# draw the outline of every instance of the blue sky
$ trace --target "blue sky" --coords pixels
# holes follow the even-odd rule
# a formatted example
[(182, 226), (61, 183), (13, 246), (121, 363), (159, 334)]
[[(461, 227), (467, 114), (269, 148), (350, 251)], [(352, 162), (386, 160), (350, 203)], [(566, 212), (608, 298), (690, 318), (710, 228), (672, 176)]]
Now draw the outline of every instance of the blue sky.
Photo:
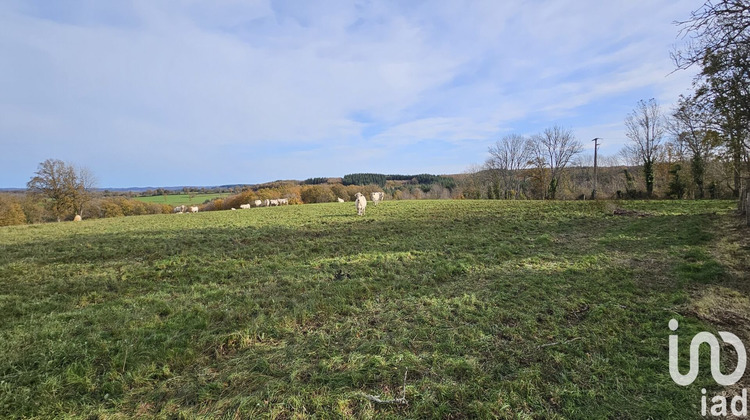
[(669, 51), (680, 42), (674, 20), (686, 18), (703, 1), (604, 2), (600, 0), (503, 1), (195, 1), (3, 0), (0, 11), (0, 187), (24, 187), (41, 161), (55, 157), (91, 169), (103, 187), (201, 185), (260, 182), (364, 172), (395, 173), (458, 173), (485, 160), (488, 146), (508, 133), (533, 134), (555, 124), (572, 129), (592, 155), (591, 138), (603, 137), (602, 155), (615, 155), (625, 142), (623, 120), (640, 99), (656, 98), (667, 112), (679, 94), (689, 92), (693, 72), (673, 72)]

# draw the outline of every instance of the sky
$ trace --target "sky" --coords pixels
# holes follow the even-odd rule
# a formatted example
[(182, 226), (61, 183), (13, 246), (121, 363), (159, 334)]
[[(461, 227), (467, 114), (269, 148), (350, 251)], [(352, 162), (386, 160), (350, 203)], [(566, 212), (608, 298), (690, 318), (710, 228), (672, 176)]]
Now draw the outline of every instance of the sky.
[(694, 72), (675, 70), (668, 53), (683, 41), (674, 20), (685, 19), (703, 0), (602, 1), (598, 0), (459, 1), (453, 0), (408, 1), (138, 0), (2, 0), (0, 10), (0, 187), (24, 187), (41, 162), (52, 157), (91, 170), (102, 187), (250, 184), (283, 179), (342, 176), (351, 172), (459, 174), (486, 160), (488, 147), (509, 133), (532, 135), (554, 125), (569, 128), (584, 145), (586, 157), (593, 154), (593, 137), (602, 137), (601, 156), (615, 155), (627, 142), (623, 120), (640, 99), (655, 98), (668, 113), (679, 95), (689, 93)]

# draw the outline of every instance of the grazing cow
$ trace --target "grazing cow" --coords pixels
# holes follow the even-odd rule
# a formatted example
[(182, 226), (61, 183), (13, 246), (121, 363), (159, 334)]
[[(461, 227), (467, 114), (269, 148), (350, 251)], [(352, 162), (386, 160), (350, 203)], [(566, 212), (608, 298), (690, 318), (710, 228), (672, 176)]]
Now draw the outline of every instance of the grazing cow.
[(176, 213), (184, 213), (186, 210), (186, 206), (182, 205), (180, 206), (175, 206), (173, 212)]
[(251, 207), (251, 205), (249, 204), (241, 204), (240, 207), (242, 209), (250, 209)]
[(279, 204), (279, 200), (277, 199), (271, 199), (270, 201), (270, 205), (273, 206), (278, 206)]
[(199, 207), (195, 206), (191, 206), (190, 209), (191, 212), (193, 213), (197, 213), (199, 211)]
[(345, 201), (345, 200), (341, 198), (337, 198), (337, 202), (342, 203)]
[(81, 215), (76, 214), (73, 220), (73, 221), (78, 222), (82, 221), (82, 219)]
[(364, 216), (367, 203), (366, 199), (364, 195), (359, 192), (355, 194), (356, 198), (355, 203), (355, 207), (359, 216)]
[(378, 205), (379, 201), (385, 200), (384, 199), (384, 192), (372, 192), (371, 194), (371, 198), (375, 205)]
[(231, 210), (234, 211), (237, 209), (232, 207)]
[(260, 200), (255, 200), (254, 203), (255, 206), (258, 207), (262, 206), (263, 202)]
[(267, 199), (265, 199), (264, 202), (264, 206), (267, 207), (271, 205), (271, 200)]
[(280, 198), (279, 200), (278, 198), (278, 205), (288, 205), (288, 199), (284, 198)]

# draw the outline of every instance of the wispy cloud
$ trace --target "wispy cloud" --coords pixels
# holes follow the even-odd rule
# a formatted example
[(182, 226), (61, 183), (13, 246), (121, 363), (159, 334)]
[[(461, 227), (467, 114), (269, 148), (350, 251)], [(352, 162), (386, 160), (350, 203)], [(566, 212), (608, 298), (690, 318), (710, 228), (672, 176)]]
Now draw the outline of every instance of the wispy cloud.
[(531, 133), (553, 124), (569, 125), (582, 133), (592, 133), (596, 127), (616, 127), (638, 99), (652, 97), (669, 104), (689, 87), (690, 73), (681, 73), (665, 78), (672, 68), (667, 54), (678, 33), (670, 21), (687, 15), (697, 5), (690, 2), (611, 3), (594, 1), (474, 2), (292, 2), (288, 1), (104, 2), (85, 0), (61, 3), (17, 0), (0, 4), (0, 54), (0, 141), (13, 151), (0, 157), (0, 186), (23, 186), (40, 160), (57, 156), (91, 168), (107, 186), (249, 182), (320, 175), (338, 175), (364, 167), (377, 172), (451, 171), (485, 159), (486, 146), (505, 132)]

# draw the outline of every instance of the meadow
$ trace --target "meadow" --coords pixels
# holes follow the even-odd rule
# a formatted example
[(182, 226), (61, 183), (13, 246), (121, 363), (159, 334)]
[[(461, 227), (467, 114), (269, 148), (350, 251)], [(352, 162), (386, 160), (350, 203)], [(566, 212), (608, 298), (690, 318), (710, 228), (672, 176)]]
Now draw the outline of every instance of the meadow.
[(191, 196), (190, 194), (174, 194), (151, 196), (134, 197), (134, 199), (147, 203), (164, 204), (168, 204), (172, 206), (187, 205), (197, 205), (202, 204), (208, 200), (213, 200), (217, 198), (229, 197), (230, 193), (210, 193), (208, 194), (195, 194)]
[[(387, 201), (357, 217), (352, 203), (332, 203), (191, 214), (139, 216), (0, 228), (0, 417), (130, 418), (135, 417), (320, 418), (699, 418), (700, 388), (717, 391), (705, 365), (693, 386), (680, 387), (669, 378), (667, 321), (676, 317), (685, 340), (699, 331), (715, 331), (720, 321), (710, 302), (746, 303), (747, 250), (733, 215), (733, 201), (568, 202), (427, 200)], [(612, 215), (615, 208), (630, 210), (624, 215)], [(739, 318), (739, 328), (747, 328), (747, 318)], [(396, 402), (375, 403), (372, 396)]]

